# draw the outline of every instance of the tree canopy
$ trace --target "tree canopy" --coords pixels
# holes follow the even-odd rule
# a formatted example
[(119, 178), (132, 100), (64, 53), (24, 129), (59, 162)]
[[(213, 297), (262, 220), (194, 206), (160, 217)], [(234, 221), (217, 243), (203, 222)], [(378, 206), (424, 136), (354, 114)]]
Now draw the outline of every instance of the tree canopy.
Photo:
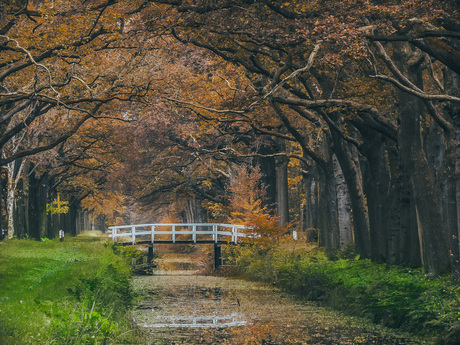
[(78, 214), (84, 211), (109, 223), (166, 217), (171, 213), (190, 221), (232, 217), (238, 195), (235, 179), (249, 186), (256, 178), (262, 205), (283, 224), (293, 219), (303, 231), (319, 230), (319, 243), (332, 253), (352, 243), (360, 257), (423, 268), (433, 275), (460, 268), (459, 255), (459, 117), (460, 30), (458, 1), (373, 1), (351, 0), (329, 1), (225, 1), (142, 0), (74, 1), (21, 1), (0, 4), (0, 148), (8, 206), (20, 196), (21, 202), (5, 213), (25, 229), (17, 231), (38, 237), (54, 233), (48, 229), (56, 220), (45, 214), (36, 229), (28, 225), (28, 215), (43, 214), (42, 202), (49, 203), (62, 193), (70, 204), (71, 224), (78, 223)]

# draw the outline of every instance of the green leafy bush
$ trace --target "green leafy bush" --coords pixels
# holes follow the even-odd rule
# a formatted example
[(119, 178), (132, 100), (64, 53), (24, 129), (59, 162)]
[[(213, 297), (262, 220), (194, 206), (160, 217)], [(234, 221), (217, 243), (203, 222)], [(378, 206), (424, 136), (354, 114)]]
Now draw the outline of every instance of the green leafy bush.
[(284, 245), (261, 251), (255, 246), (245, 246), (228, 248), (228, 258), (238, 269), (239, 274), (254, 280), (269, 282), (286, 291), (308, 300), (319, 302), (323, 305), (340, 310), (347, 314), (363, 316), (378, 324), (410, 332), (431, 339), (436, 339), (441, 344), (460, 344), (460, 288), (450, 282), (449, 277), (430, 279), (418, 269), (399, 268), (364, 260), (358, 260), (348, 253), (337, 253), (332, 261), (320, 250), (299, 252), (286, 250)]

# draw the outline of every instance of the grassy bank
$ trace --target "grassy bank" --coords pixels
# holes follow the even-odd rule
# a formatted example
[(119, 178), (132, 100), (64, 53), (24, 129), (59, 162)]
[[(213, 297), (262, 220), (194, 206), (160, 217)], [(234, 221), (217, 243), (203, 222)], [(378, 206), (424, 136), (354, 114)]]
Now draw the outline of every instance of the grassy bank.
[(229, 246), (225, 257), (238, 268), (236, 273), (253, 280), (268, 282), (300, 297), (342, 311), (347, 314), (364, 317), (375, 323), (415, 334), (431, 343), (444, 344), (460, 344), (460, 304), (459, 287), (451, 284), (448, 276), (430, 280), (417, 269), (398, 268), (372, 262), (368, 260), (358, 260), (352, 255), (340, 255), (332, 260), (328, 259), (321, 250), (288, 250), (285, 245), (270, 248), (247, 245), (243, 247)]
[(41, 242), (26, 240), (17, 240), (0, 242), (0, 344), (91, 344), (122, 343), (131, 337), (130, 326), (126, 316), (132, 297), (130, 287), (130, 269), (125, 259), (116, 255), (100, 241), (87, 237), (66, 238), (64, 242), (46, 240)]

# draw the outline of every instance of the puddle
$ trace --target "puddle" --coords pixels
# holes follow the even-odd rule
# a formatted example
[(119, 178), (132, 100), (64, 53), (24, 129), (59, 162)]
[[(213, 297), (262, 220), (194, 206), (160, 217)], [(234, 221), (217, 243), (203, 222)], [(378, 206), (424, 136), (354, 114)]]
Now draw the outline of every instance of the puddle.
[(358, 344), (415, 345), (420, 343), (411, 339), (392, 335), (377, 327), (364, 326), (355, 320), (318, 307), (312, 304), (301, 303), (271, 287), (241, 280), (218, 277), (192, 275), (186, 271), (173, 271), (174, 275), (157, 272), (157, 275), (134, 277), (133, 286), (140, 295), (139, 303), (133, 312), (134, 320), (143, 331), (148, 344), (236, 344), (297, 344), (316, 344), (345, 345)]

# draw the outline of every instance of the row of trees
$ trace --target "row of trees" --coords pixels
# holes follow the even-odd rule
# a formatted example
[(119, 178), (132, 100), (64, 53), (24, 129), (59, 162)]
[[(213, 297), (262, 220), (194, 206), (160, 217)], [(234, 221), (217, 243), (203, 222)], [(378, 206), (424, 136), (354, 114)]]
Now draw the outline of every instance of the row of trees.
[[(219, 94), (219, 100), (203, 100), (203, 94), (190, 93), (187, 101), (183, 98), (171, 100), (197, 115), (200, 120), (215, 128), (217, 137), (228, 136), (232, 138), (214, 145), (213, 159), (226, 161), (244, 156), (259, 157), (259, 163), (269, 180), (276, 170), (278, 215), (288, 220), (285, 176), (289, 161), (298, 160), (301, 166), (304, 195), (303, 217), (307, 227), (320, 229), (322, 243), (331, 251), (338, 249), (352, 238), (359, 255), (394, 264), (422, 265), (427, 273), (438, 274), (450, 270), (451, 265), (458, 266), (459, 248), (458, 194), (458, 123), (459, 97), (458, 7), (455, 2), (424, 1), (391, 2), (353, 1), (294, 1), (282, 3), (273, 1), (215, 1), (155, 1), (171, 5), (175, 11), (170, 11), (170, 32), (177, 40), (199, 51), (205, 50), (231, 64), (245, 77), (241, 79), (226, 76), (233, 94)], [(199, 143), (197, 152), (210, 155), (211, 149)], [(245, 144), (245, 151), (238, 150), (227, 142)]]
[[(46, 208), (59, 194), (77, 211), (85, 208), (108, 221), (160, 220), (170, 212), (189, 221), (228, 218), (234, 211), (238, 185), (259, 178), (264, 205), (279, 216), (281, 224), (296, 220), (303, 229), (319, 229), (320, 242), (330, 253), (352, 244), (361, 257), (400, 265), (423, 266), (426, 272), (436, 275), (459, 267), (459, 103), (459, 9), (455, 1), (319, 1), (186, 1), (178, 0), (79, 2), (14, 1), (0, 6), (0, 72), (1, 142), (5, 206), (8, 214), (16, 212), (17, 232), (39, 237), (46, 233)], [(39, 231), (23, 224), (42, 224)]]
[[(134, 104), (141, 105), (145, 102), (144, 98), (149, 89), (149, 74), (143, 79), (137, 75), (133, 76), (132, 71), (143, 57), (140, 53), (141, 39), (137, 33), (136, 22), (132, 21), (128, 30), (123, 22), (136, 15), (139, 5), (128, 1), (99, 1), (88, 3), (84, 1), (19, 1), (2, 1), (0, 8), (0, 147), (1, 154), (3, 215), (7, 218), (8, 237), (19, 236), (28, 236), (36, 238), (56, 236), (58, 229), (66, 228), (74, 235), (81, 203), (108, 181), (108, 177), (116, 162), (116, 155), (111, 146), (111, 132), (115, 122), (127, 120), (123, 117)], [(119, 198), (114, 198), (112, 202), (120, 202)]]

